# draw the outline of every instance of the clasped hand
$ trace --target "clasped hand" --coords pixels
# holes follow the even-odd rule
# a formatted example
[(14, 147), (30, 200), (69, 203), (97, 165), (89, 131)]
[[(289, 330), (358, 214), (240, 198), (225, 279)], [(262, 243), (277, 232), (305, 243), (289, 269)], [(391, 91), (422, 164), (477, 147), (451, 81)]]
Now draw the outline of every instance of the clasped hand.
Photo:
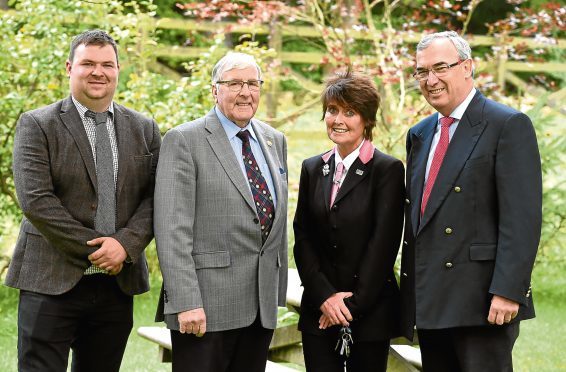
[(492, 299), (490, 308), (488, 316), (488, 322), (491, 324), (503, 325), (504, 323), (508, 323), (517, 316), (519, 309), (519, 304), (516, 302), (500, 296), (494, 295)]
[(119, 274), (123, 267), (123, 261), (127, 258), (127, 254), (120, 242), (113, 238), (109, 237), (101, 237), (88, 241), (86, 245), (93, 246), (99, 246), (101, 247), (87, 257), (92, 264), (102, 269), (107, 270), (110, 275), (115, 275)]
[(349, 321), (354, 320), (349, 310), (345, 304), (344, 299), (352, 296), (353, 292), (338, 292), (329, 297), (320, 307), (322, 314), (319, 320), (319, 329), (325, 329), (330, 326), (336, 325), (349, 326)]

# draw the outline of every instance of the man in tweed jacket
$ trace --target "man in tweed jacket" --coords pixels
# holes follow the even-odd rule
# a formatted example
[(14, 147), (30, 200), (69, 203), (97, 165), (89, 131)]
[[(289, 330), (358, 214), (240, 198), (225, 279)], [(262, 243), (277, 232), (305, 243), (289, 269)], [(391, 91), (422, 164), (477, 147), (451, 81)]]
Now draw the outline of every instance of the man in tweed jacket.
[[(173, 354), (173, 371), (264, 371), (269, 344), (277, 321), (277, 306), (285, 306), (287, 279), (287, 184), (286, 141), (284, 135), (253, 117), (258, 106), (261, 86), (261, 72), (253, 57), (240, 53), (229, 53), (215, 65), (212, 78), (212, 91), (216, 105), (206, 116), (172, 129), (165, 135), (156, 178), (154, 227), (160, 265), (163, 276), (163, 289), (156, 320), (164, 320), (171, 331)], [(249, 182), (250, 178), (243, 160), (243, 142), (240, 138), (242, 131), (249, 131), (248, 143), (267, 187), (274, 206), (270, 229), (265, 227)]]
[[(67, 371), (69, 349), (73, 349), (72, 371), (118, 371), (133, 322), (133, 296), (149, 290), (147, 265), (144, 250), (152, 238), (153, 190), (154, 176), (161, 139), (156, 122), (113, 102), (119, 70), (116, 42), (102, 30), (84, 32), (73, 40), (66, 70), (70, 80), (71, 96), (46, 107), (24, 113), (18, 122), (14, 143), (14, 179), (19, 202), (24, 216), (6, 281), (6, 285), (21, 289), (18, 316), (18, 371)], [(106, 126), (107, 151), (97, 151), (97, 123)], [(108, 201), (109, 213), (100, 213), (97, 207), (101, 200)], [(101, 214), (109, 232), (105, 233), (100, 228)], [(92, 114), (104, 117), (104, 121), (96, 121), (88, 116)], [(109, 177), (97, 177), (101, 170)]]

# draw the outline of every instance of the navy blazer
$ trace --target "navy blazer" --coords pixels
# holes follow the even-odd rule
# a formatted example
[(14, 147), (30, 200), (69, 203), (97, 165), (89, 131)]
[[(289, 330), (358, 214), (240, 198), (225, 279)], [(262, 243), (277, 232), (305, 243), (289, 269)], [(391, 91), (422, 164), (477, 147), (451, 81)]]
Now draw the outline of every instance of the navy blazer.
[(407, 179), (406, 221), (401, 273), (401, 287), (403, 303), (403, 333), (412, 339), (414, 324), (420, 329), (434, 329), (467, 326), (489, 325), (487, 319), (492, 296), (496, 294), (522, 304), (515, 321), (534, 317), (530, 279), (540, 237), (542, 213), (542, 186), (540, 158), (534, 129), (530, 120), (525, 114), (486, 98), (477, 91), (465, 112), (453, 136), (429, 199), (425, 214), (420, 219), (420, 208), (427, 160), (437, 121), (437, 114), (431, 115), (412, 128), (407, 135)]
[[(402, 162), (379, 151), (366, 141), (374, 155), (366, 164), (357, 158), (350, 168), (331, 208), (329, 204), (334, 167), (334, 155), (327, 157), (327, 163), (320, 155), (307, 159), (303, 162), (300, 180), (298, 203), (293, 225), (295, 235), (294, 256), (304, 290), (301, 305), (299, 329), (306, 333), (334, 336), (340, 327), (335, 326), (325, 330), (318, 329), (318, 320), (321, 315), (320, 307), (325, 300), (336, 292), (351, 291), (354, 295), (344, 301), (355, 319), (351, 324), (354, 341), (385, 340), (399, 335), (399, 291), (393, 269), (399, 246), (403, 226), (404, 170)], [(329, 172), (322, 172), (326, 164)]]

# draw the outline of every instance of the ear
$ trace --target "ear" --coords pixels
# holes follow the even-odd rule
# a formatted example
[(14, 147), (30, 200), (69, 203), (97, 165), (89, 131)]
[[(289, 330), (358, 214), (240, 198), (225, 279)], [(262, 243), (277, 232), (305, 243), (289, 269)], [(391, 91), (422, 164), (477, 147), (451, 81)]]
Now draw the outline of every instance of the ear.
[(465, 78), (473, 78), (474, 68), (474, 64), (472, 59), (469, 59), (464, 62), (464, 67), (466, 74)]
[(214, 102), (217, 103), (218, 103), (217, 95), (218, 93), (216, 84), (213, 84), (211, 90), (212, 94), (214, 98)]
[(66, 71), (68, 77), (70, 77), (72, 63), (68, 60), (67, 59), (65, 67)]

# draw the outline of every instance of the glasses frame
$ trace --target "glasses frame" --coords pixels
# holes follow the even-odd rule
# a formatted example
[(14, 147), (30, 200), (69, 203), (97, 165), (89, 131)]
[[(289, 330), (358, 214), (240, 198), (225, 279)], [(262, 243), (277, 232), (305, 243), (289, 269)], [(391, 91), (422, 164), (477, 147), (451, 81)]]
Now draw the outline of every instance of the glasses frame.
[[(428, 79), (430, 73), (432, 72), (436, 77), (440, 77), (444, 76), (445, 73), (441, 73), (439, 76), (438, 73), (434, 71), (434, 67), (430, 69), (424, 69), (415, 71), (412, 75), (417, 81), (424, 81)], [(468, 60), (468, 59), (461, 59), (456, 62), (451, 64), (446, 64), (447, 69), (446, 73), (452, 69), (454, 67), (459, 65)], [(418, 74), (424, 73), (425, 71), (427, 75), (422, 78), (418, 78), (417, 75)]]
[[(250, 80), (221, 80), (216, 82), (215, 84), (226, 84), (239, 82), (240, 84), (240, 88), (236, 90), (233, 90), (229, 85), (228, 88), (231, 92), (240, 92), (243, 88), (244, 84), (247, 84), (248, 88), (248, 90), (256, 92), (256, 91), (259, 92), (264, 82), (263, 80), (259, 79), (254, 79)], [(257, 90), (251, 88), (250, 83), (250, 81), (256, 82), (260, 83)]]

